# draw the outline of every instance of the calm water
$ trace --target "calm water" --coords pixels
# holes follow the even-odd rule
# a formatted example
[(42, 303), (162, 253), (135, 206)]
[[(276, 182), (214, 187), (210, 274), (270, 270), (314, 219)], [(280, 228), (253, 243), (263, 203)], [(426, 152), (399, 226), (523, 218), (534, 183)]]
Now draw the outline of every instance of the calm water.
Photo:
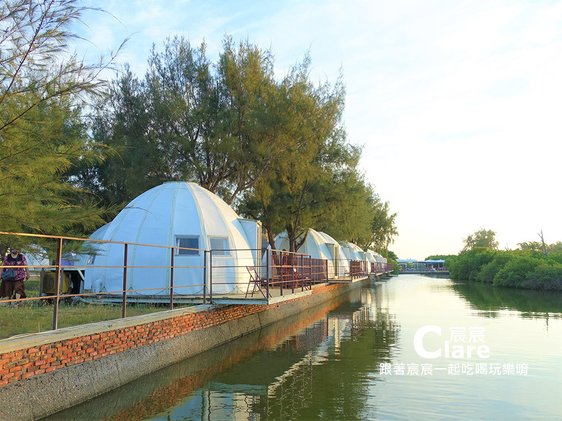
[[(381, 284), (373, 284), (357, 289), (339, 300), (276, 324), (234, 342), (153, 374), (96, 399), (57, 415), (58, 419), (250, 420), (269, 419), (289, 420), (432, 419), (562, 419), (562, 294), (491, 288), (483, 285), (457, 285), (448, 280), (411, 275), (401, 275)], [(423, 338), (423, 349), (430, 352), (442, 350), (442, 356), (434, 359), (423, 359), (414, 347), (415, 333), (428, 324), (441, 330), (441, 336), (432, 331)], [(461, 359), (461, 353), (479, 348), (483, 354)], [(444, 355), (449, 342), (449, 356)]]

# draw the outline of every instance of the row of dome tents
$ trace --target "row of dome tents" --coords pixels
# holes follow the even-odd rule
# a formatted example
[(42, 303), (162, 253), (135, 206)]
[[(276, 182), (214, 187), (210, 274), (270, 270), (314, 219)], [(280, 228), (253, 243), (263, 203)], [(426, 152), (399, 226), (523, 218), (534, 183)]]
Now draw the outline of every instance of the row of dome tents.
[[(88, 252), (81, 255), (75, 265), (85, 269), (84, 290), (94, 292), (114, 292), (123, 290), (124, 261), (127, 265), (127, 289), (131, 291), (131, 295), (168, 295), (173, 281), (174, 293), (182, 295), (203, 295), (204, 281), (212, 277), (213, 293), (245, 292), (250, 278), (248, 267), (262, 266), (261, 233), (261, 224), (257, 221), (240, 218), (232, 208), (216, 195), (194, 183), (186, 182), (167, 182), (143, 193), (132, 201), (110, 222), (93, 233), (88, 244)], [(337, 241), (327, 234), (310, 229), (304, 243), (298, 251), (317, 259), (325, 259), (328, 263), (328, 278), (350, 275), (350, 261), (362, 261), (368, 266), (367, 271), (386, 264), (386, 260), (372, 251), (365, 252), (354, 244)], [(277, 250), (289, 249), (286, 233), (280, 233), (274, 241)], [(205, 271), (205, 267), (211, 267), (211, 271)]]
[[(347, 256), (342, 256), (339, 243), (329, 235), (322, 232), (319, 232), (313, 229), (309, 229), (304, 242), (296, 252), (309, 255), (314, 259), (322, 259), (327, 261), (327, 277), (330, 279), (340, 276), (344, 276), (349, 273), (350, 268)], [(275, 237), (275, 250), (289, 250), (289, 241), (286, 230)]]
[[(299, 253), (307, 254), (316, 259), (323, 259), (327, 260), (328, 266), (328, 279), (349, 276), (352, 272), (352, 262), (360, 263), (358, 272), (361, 274), (378, 273), (386, 272), (386, 267), (387, 259), (371, 250), (364, 251), (357, 245), (349, 242), (339, 241), (339, 242), (329, 235), (323, 232), (319, 232), (310, 228), (307, 233), (304, 243), (298, 249)], [(289, 250), (289, 240), (286, 232), (283, 232), (275, 237), (275, 248), (278, 250)]]

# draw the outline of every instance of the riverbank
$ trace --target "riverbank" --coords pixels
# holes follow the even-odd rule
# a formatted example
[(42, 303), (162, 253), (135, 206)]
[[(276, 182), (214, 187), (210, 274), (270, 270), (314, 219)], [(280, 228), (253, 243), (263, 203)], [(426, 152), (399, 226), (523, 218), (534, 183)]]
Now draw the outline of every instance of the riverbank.
[(52, 414), (114, 389), (142, 376), (233, 340), (277, 321), (313, 308), (359, 286), (363, 281), (350, 284), (319, 285), (313, 288), (312, 294), (284, 302), (270, 305), (200, 306), (59, 330), (33, 335), (25, 335), (0, 342), (0, 372), (3, 376), (0, 385), (0, 419), (35, 419)]

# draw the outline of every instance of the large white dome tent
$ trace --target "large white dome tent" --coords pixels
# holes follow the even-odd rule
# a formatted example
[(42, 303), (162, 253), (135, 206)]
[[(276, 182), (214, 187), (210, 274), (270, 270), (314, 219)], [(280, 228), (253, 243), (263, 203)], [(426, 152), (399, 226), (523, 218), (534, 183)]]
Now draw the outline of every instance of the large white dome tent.
[(387, 267), (387, 258), (386, 258), (381, 255), (377, 253), (376, 254), (376, 258), (379, 265), (381, 271), (386, 272), (388, 268)]
[[(203, 294), (204, 250), (212, 250), (213, 268), (206, 273), (207, 279), (213, 277), (213, 293), (245, 292), (250, 275), (244, 266), (255, 266), (259, 254), (261, 228), (258, 222), (239, 218), (235, 211), (217, 196), (197, 184), (188, 182), (167, 182), (145, 192), (132, 201), (108, 224), (94, 233), (92, 237), (99, 240), (191, 248), (188, 250), (174, 250), (174, 294)], [(130, 245), (128, 251), (127, 289), (132, 290), (143, 290), (132, 294), (143, 295), (168, 295), (170, 290), (171, 270), (171, 248)], [(124, 248), (122, 244), (101, 243), (93, 246), (98, 250), (86, 270), (84, 289), (95, 292), (122, 291)], [(211, 267), (208, 260), (207, 268)]]

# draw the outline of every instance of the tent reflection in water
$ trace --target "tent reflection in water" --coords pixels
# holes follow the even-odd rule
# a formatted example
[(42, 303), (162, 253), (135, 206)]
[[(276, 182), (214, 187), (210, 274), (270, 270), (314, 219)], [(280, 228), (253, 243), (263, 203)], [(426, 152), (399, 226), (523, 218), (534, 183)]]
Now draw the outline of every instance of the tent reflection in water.
[[(245, 291), (249, 278), (246, 266), (255, 266), (260, 256), (260, 244), (261, 227), (259, 222), (240, 218), (232, 208), (216, 195), (194, 183), (184, 182), (168, 182), (144, 192), (128, 204), (111, 222), (92, 234), (93, 239), (188, 248), (174, 251), (174, 294), (203, 294), (204, 276), (213, 278), (213, 293), (232, 293)], [(153, 247), (130, 244), (128, 250), (127, 290), (137, 290), (130, 295), (166, 295), (170, 293), (172, 249), (162, 247)], [(124, 244), (93, 243), (89, 245), (97, 251), (90, 258), (90, 264), (86, 269), (84, 289), (94, 292), (122, 291), (123, 284)], [(211, 250), (213, 266), (210, 270), (210, 254), (207, 255), (207, 270), (205, 275), (204, 267), (204, 250)]]

